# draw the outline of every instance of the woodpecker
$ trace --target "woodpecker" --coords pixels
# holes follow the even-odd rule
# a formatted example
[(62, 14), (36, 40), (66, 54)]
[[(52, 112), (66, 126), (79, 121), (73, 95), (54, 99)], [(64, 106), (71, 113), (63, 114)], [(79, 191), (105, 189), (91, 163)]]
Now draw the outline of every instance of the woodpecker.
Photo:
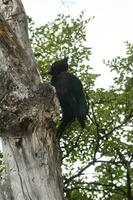
[(57, 130), (57, 137), (61, 138), (62, 134), (66, 128), (68, 126), (77, 119), (79, 122), (81, 126), (81, 128), (85, 128), (85, 120), (88, 113), (88, 107), (87, 103), (83, 89), (83, 86), (81, 82), (78, 77), (69, 72), (68, 71), (68, 58), (64, 58), (64, 59), (54, 62), (51, 67), (49, 72), (48, 73), (52, 76), (51, 80), (51, 84), (55, 87), (57, 95), (58, 98), (61, 106), (62, 112), (62, 121)]

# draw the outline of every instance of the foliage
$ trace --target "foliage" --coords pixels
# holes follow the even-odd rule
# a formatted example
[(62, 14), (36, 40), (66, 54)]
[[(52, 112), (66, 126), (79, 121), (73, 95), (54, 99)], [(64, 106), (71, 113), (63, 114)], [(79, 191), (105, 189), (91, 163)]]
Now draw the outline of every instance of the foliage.
[(73, 200), (78, 200), (76, 199), (85, 200), (90, 200), (90, 198), (88, 198), (86, 194), (81, 192), (82, 191), (80, 191), (76, 189), (75, 190), (69, 191), (67, 195), (67, 198)]
[(36, 58), (39, 69), (43, 78), (46, 79), (45, 73), (49, 68), (53, 62), (54, 61), (69, 56), (70, 68), (73, 73), (77, 73), (83, 70), (84, 73), (88, 71), (89, 67), (88, 62), (90, 55), (91, 52), (89, 48), (85, 46), (86, 36), (85, 28), (90, 19), (86, 20), (82, 19), (84, 18), (84, 16), (82, 12), (81, 15), (76, 19), (71, 18), (68, 14), (68, 16), (62, 15), (58, 15), (57, 20), (56, 18), (54, 22), (50, 22), (45, 25), (38, 28), (34, 29), (34, 24), (30, 22), (30, 27), (29, 25), (31, 36), (32, 44)]
[(107, 90), (102, 88), (94, 89), (94, 84), (98, 74), (92, 74), (89, 65), (89, 60), (91, 53), (91, 49), (86, 46), (86, 27), (89, 21), (89, 20), (84, 19), (84, 14), (82, 13), (78, 18), (74, 19), (69, 16), (60, 15), (52, 22), (41, 27), (35, 28), (33, 23), (30, 23), (30, 30), (32, 45), (39, 69), (44, 80), (50, 80), (45, 74), (53, 62), (67, 56), (69, 57), (70, 71), (79, 76), (83, 83), (88, 100), (89, 106), (89, 115), (86, 124), (86, 130), (81, 130), (76, 122), (69, 128), (65, 132), (60, 144), (62, 151), (64, 179), (65, 190), (69, 200), (82, 199), (116, 200), (129, 200), (133, 199), (133, 136), (132, 138), (133, 131), (132, 129), (133, 113), (133, 45), (127, 43), (127, 50), (125, 58), (118, 57), (106, 63), (107, 66), (113, 71), (115, 71), (114, 85)]

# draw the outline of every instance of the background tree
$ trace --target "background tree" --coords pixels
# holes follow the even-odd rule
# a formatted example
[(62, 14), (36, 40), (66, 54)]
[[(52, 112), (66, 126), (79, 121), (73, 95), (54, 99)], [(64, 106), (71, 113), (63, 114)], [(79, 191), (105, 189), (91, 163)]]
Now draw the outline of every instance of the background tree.
[[(61, 58), (68, 56), (69, 58), (70, 71), (79, 76), (83, 83), (88, 100), (89, 106), (89, 114), (85, 131), (81, 130), (77, 123), (71, 126), (64, 134), (60, 144), (62, 151), (62, 156), (64, 179), (65, 189), (68, 199), (76, 199), (78, 195), (82, 199), (109, 199), (114, 200), (118, 199), (129, 200), (133, 198), (132, 190), (133, 166), (132, 126), (133, 110), (132, 103), (133, 92), (132, 86), (133, 80), (132, 78), (133, 46), (127, 42), (127, 55), (124, 59), (119, 57), (107, 62), (106, 64), (113, 72), (115, 70), (114, 85), (108, 89), (95, 87), (94, 83), (98, 75), (93, 73), (92, 72), (89, 66), (89, 61), (91, 53), (91, 49), (86, 46), (86, 31), (85, 29), (90, 19), (86, 20), (82, 11), (82, 13), (78, 18), (74, 19), (69, 16), (60, 15), (52, 22), (35, 29), (33, 23), (30, 23), (30, 29), (32, 44), (40, 72), (45, 81), (50, 79), (44, 75), (49, 68), (52, 62)], [(92, 173), (90, 177), (87, 173)]]

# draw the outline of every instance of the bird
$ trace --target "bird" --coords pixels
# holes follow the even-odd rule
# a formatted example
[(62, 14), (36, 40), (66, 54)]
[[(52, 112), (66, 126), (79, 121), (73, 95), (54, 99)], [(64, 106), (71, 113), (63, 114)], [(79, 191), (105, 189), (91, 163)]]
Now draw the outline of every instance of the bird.
[(75, 121), (76, 119), (79, 121), (81, 128), (85, 128), (85, 121), (88, 114), (88, 107), (87, 102), (83, 88), (83, 87), (82, 83), (78, 77), (68, 71), (68, 57), (57, 61), (52, 64), (48, 73), (52, 76), (51, 81), (51, 85), (55, 87), (58, 99), (59, 99), (60, 104), (62, 111), (62, 118), (61, 123), (58, 128), (57, 131), (57, 137), (60, 138), (67, 127), (71, 125), (71, 123)]

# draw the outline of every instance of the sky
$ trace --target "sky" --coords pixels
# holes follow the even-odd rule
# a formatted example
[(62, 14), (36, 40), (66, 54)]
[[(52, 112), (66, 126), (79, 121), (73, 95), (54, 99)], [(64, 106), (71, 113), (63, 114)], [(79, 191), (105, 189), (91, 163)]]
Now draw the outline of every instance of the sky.
[(102, 74), (101, 78), (98, 80), (97, 84), (101, 87), (108, 87), (112, 82), (112, 77), (108, 68), (103, 64), (103, 60), (110, 60), (115, 57), (120, 56), (125, 56), (125, 41), (133, 42), (133, 25), (132, 27), (133, 19), (133, 0), (33, 0), (22, 0), (24, 6), (27, 14), (32, 17), (35, 22), (37, 26), (43, 25), (49, 21), (55, 20), (58, 13), (69, 14), (73, 17), (78, 16), (84, 9), (86, 17), (95, 17), (88, 25), (87, 30), (87, 45), (92, 48), (92, 55), (90, 61), (90, 66), (94, 69), (96, 73)]

